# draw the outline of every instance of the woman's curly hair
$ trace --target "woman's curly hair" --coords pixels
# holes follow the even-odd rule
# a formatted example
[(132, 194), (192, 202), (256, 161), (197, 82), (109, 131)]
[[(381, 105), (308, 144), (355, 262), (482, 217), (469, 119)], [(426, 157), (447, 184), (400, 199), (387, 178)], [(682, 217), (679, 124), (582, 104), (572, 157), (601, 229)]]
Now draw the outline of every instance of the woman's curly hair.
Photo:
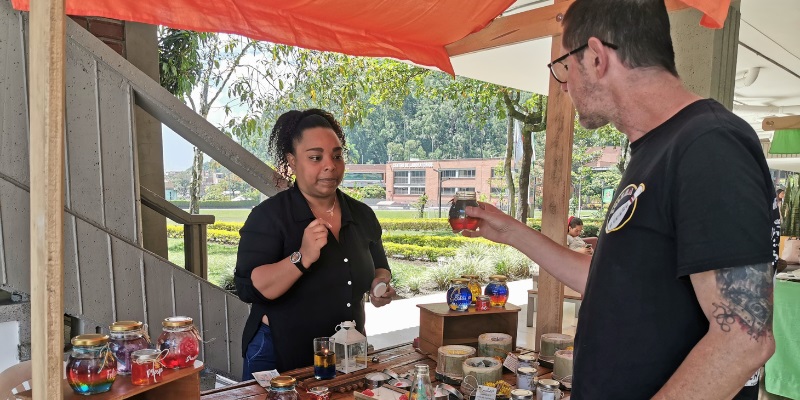
[[(344, 148), (346, 143), (343, 131), (340, 125), (331, 113), (321, 109), (310, 109), (302, 111), (293, 110), (286, 112), (279, 117), (273, 127), (269, 137), (268, 150), (269, 153), (275, 161), (277, 172), (287, 180), (291, 180), (291, 176), (290, 169), (286, 155), (289, 153), (295, 154), (295, 143), (301, 139), (302, 134), (302, 130), (319, 127), (330, 128), (333, 130)], [(318, 118), (311, 118), (305, 122), (303, 118), (314, 115), (324, 118), (324, 122)]]

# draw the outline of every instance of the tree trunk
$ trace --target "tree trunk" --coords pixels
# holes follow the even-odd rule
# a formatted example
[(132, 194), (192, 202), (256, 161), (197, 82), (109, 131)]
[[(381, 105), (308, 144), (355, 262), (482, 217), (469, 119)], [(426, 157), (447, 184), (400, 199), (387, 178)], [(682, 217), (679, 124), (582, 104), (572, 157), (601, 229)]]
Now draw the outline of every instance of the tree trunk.
[(513, 176), (512, 166), (514, 139), (514, 119), (509, 113), (507, 128), (507, 144), (505, 158), (504, 162), (505, 178), (508, 193), (509, 215), (515, 215), (515, 188)]
[(199, 214), (199, 202), (202, 185), (203, 169), (203, 154), (201, 150), (195, 147), (194, 150), (194, 160), (192, 168), (192, 177), (190, 189), (190, 214)]
[(529, 206), (529, 185), (533, 150), (532, 145), (532, 132), (531, 127), (527, 124), (523, 124), (521, 139), (523, 151), (520, 168), (519, 181), (518, 201), (516, 218), (524, 223), (527, 221)]

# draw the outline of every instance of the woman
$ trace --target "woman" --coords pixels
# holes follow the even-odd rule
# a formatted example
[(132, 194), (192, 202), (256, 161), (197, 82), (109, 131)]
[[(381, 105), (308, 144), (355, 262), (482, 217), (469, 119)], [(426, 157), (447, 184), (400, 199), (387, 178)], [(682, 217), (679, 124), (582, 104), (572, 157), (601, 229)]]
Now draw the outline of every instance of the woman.
[[(263, 202), (252, 210), (242, 229), (235, 274), (236, 289), (240, 299), (253, 305), (243, 333), (243, 380), (252, 379), (252, 372), (275, 369), (281, 372), (313, 364), (313, 338), (331, 336), (340, 322), (355, 320), (358, 330), (364, 333), (364, 294), (369, 292), (372, 304), (377, 307), (388, 304), (395, 292), (389, 285), (391, 274), (381, 239), (381, 228), (375, 214), (369, 207), (337, 190), (344, 176), (344, 137), (341, 127), (331, 114), (317, 108), (303, 111), (289, 111), (278, 118), (269, 138), (269, 149), (277, 164), (277, 171), (287, 179), (294, 175), (294, 186)], [(373, 290), (380, 283), (386, 284), (386, 292), (378, 288), (378, 296)]]
[(583, 221), (578, 217), (570, 216), (568, 220), (568, 227), (567, 244), (568, 248), (581, 253), (592, 255), (593, 253), (593, 249), (591, 245), (586, 243), (580, 236), (583, 229)]

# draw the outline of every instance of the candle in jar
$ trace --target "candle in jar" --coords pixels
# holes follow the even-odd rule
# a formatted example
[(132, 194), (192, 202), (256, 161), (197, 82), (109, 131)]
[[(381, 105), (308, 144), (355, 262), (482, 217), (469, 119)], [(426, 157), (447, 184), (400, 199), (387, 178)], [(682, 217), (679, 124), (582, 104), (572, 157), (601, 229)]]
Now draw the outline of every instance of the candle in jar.
[(554, 367), (552, 375), (554, 378), (560, 380), (568, 376), (572, 376), (573, 366), (573, 350), (559, 350), (555, 352), (555, 358)]

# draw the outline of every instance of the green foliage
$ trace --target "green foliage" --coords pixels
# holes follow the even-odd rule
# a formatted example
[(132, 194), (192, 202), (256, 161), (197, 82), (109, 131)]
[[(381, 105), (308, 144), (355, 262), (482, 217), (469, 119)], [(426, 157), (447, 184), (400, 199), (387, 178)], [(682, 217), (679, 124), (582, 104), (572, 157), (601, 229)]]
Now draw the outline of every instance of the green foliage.
[(436, 261), (441, 257), (452, 257), (455, 253), (456, 249), (450, 248), (444, 248), (425, 246), (410, 245), (384, 242), (384, 247), (387, 257), (401, 257), (410, 260)]
[(382, 229), (386, 231), (438, 231), (445, 232), (452, 231), (447, 219), (441, 218), (413, 219), (381, 219), (380, 222)]
[(422, 195), (418, 197), (416, 201), (413, 202), (413, 207), (417, 210), (418, 214), (418, 218), (422, 219), (425, 215), (425, 205), (426, 207), (428, 201), (428, 197), (427, 194), (422, 194)]
[(203, 61), (198, 52), (199, 47), (206, 42), (210, 34), (161, 27), (159, 33), (159, 47), (160, 81), (161, 85), (178, 98), (183, 98), (190, 95), (199, 78)]
[(492, 242), (482, 238), (469, 238), (458, 235), (438, 236), (399, 234), (394, 234), (388, 233), (383, 235), (382, 239), (384, 243), (410, 244), (418, 246), (425, 246), (445, 248), (456, 248), (469, 243), (479, 242), (488, 244)]
[(357, 188), (350, 188), (340, 187), (340, 190), (354, 199), (359, 201), (363, 199), (363, 192), (361, 191)]
[(786, 178), (786, 186), (783, 203), (781, 211), (783, 217), (781, 229), (781, 236), (800, 237), (800, 175), (796, 174), (792, 174)]

